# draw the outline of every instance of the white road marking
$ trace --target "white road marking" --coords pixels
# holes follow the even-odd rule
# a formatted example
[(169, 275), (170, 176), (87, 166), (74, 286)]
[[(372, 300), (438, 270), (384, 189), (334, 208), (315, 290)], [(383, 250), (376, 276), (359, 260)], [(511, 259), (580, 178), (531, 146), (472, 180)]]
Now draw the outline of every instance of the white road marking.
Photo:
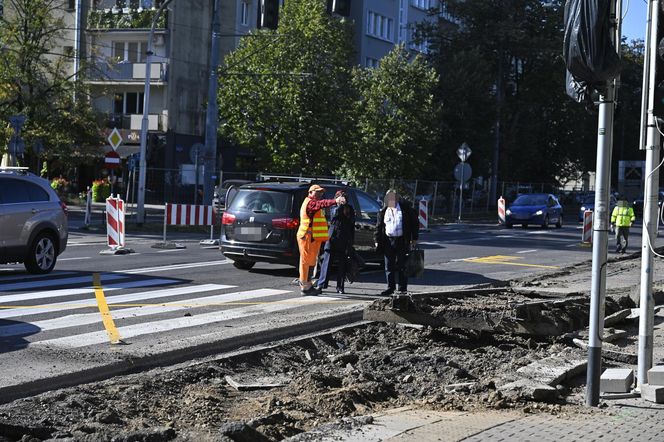
[(157, 251), (156, 253), (168, 253), (177, 252), (186, 251), (186, 249), (182, 248), (178, 249), (170, 249)]
[(465, 258), (453, 259), (449, 261), (451, 262), (462, 262), (467, 260), (478, 259), (478, 257), (467, 257), (469, 258)]
[[(0, 327), (0, 337), (7, 337), (34, 333), (36, 327), (40, 332), (67, 328), (98, 323), (101, 321), (98, 312), (88, 314), (76, 314), (45, 320)], [(208, 304), (215, 303), (219, 304), (231, 302), (243, 301), (291, 293), (291, 291), (267, 289), (257, 289), (248, 291), (223, 294), (177, 301), (177, 304)], [(160, 305), (158, 306), (148, 306), (117, 309), (113, 309), (112, 314), (114, 321), (137, 317), (146, 316), (194, 308), (183, 305), (166, 306)], [(194, 294), (212, 290), (208, 287), (215, 284), (195, 287), (199, 289)], [(120, 302), (107, 298), (110, 305)], [(215, 305), (216, 309), (222, 305)]]
[(34, 275), (26, 273), (14, 274), (16, 272), (12, 271), (10, 276), (0, 276), (0, 284), (8, 281), (19, 280), (28, 280), (48, 278), (63, 276), (74, 275), (78, 272), (66, 271), (55, 271), (48, 274), (38, 275)]
[(497, 238), (513, 238), (517, 235), (499, 235), (497, 236), (495, 237)]
[(226, 259), (227, 260), (209, 261), (194, 263), (189, 263), (172, 265), (153, 267), (135, 269), (119, 270), (115, 272), (117, 273), (137, 274), (144, 273), (150, 273), (174, 270), (194, 268), (228, 264), (232, 263), (232, 260)]
[[(205, 285), (181, 287), (166, 289), (133, 293), (124, 295), (108, 296), (106, 298), (108, 305), (133, 302), (146, 299), (156, 299), (161, 298), (215, 290), (223, 290), (236, 287), (235, 286), (212, 284), (205, 284)], [(0, 318), (7, 318), (39, 314), (50, 312), (56, 312), (81, 308), (88, 303), (94, 307), (94, 299), (87, 299), (61, 302), (35, 307), (22, 307), (4, 310), (0, 310)], [(112, 288), (108, 289), (104, 286), (104, 292), (119, 290), (119, 288)], [(88, 288), (85, 293), (94, 293), (94, 288)], [(148, 285), (125, 288), (134, 288), (147, 287)], [(126, 284), (129, 286), (137, 282)], [(169, 281), (167, 280), (153, 280), (156, 281)]]
[(564, 247), (571, 248), (569, 247), (574, 247), (578, 246), (578, 243), (574, 243), (567, 245)]
[(525, 250), (515, 252), (518, 254), (523, 254), (537, 252), (537, 250), (536, 249), (532, 249), (530, 250)]
[[(0, 292), (5, 291), (28, 290), (40, 288), (65, 285), (84, 284), (90, 283), (93, 277), (91, 276), (85, 276), (65, 278), (53, 279), (45, 281), (42, 280), (8, 284), (0, 284)], [(127, 276), (117, 274), (105, 273), (101, 275), (102, 281), (112, 281), (120, 279), (126, 279)], [(4, 302), (4, 297), (0, 294), (0, 302)]]
[[(175, 318), (132, 325), (118, 328), (119, 333), (125, 340), (142, 335), (161, 333), (179, 329), (195, 327), (219, 322), (288, 310), (294, 308), (291, 304), (275, 302), (231, 309), (187, 317)], [(106, 331), (100, 331), (35, 342), (30, 346), (51, 346), (73, 348), (78, 348), (91, 345), (108, 343), (108, 337)], [(300, 298), (297, 303), (301, 306), (318, 303), (322, 301), (327, 302), (339, 301), (335, 298), (318, 296), (310, 298)]]
[(80, 260), (89, 259), (92, 257), (74, 257), (70, 258), (58, 258), (58, 262), (65, 261), (69, 261)]

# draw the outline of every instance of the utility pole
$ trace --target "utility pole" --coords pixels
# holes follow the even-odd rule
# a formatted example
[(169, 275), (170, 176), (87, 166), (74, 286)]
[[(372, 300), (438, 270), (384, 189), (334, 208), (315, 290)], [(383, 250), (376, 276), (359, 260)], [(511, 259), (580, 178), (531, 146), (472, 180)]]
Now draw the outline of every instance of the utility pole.
[(203, 204), (208, 205), (212, 203), (215, 181), (214, 176), (217, 166), (217, 136), (218, 120), (217, 89), (218, 83), (217, 76), (220, 54), (220, 0), (214, 0), (214, 6), (212, 28), (209, 83), (208, 84), (208, 99), (206, 117), (205, 146), (204, 161), (204, 188)]
[(141, 127), (141, 137), (139, 167), (139, 182), (137, 200), (137, 224), (142, 225), (145, 221), (145, 191), (147, 167), (146, 155), (147, 147), (147, 138), (149, 122), (148, 116), (149, 110), (150, 91), (151, 69), (151, 64), (153, 52), (153, 43), (155, 27), (162, 12), (172, 0), (165, 0), (158, 9), (153, 18), (149, 35), (146, 53), (144, 96), (143, 115)]
[(659, 173), (656, 169), (660, 160), (660, 135), (657, 125), (657, 117), (654, 112), (656, 80), (659, 56), (658, 51), (659, 27), (664, 25), (660, 20), (661, 16), (660, 11), (662, 6), (659, 0), (649, 0), (646, 57), (644, 61), (644, 72), (648, 66), (648, 86), (643, 92), (643, 102), (647, 104), (647, 113), (646, 158), (642, 242), (639, 328), (638, 347), (637, 390), (640, 390), (640, 386), (648, 382), (647, 373), (653, 363), (654, 302), (652, 290), (653, 285), (654, 261), (652, 246), (656, 238), (658, 222), (658, 205)]
[[(615, 96), (617, 79), (607, 81), (605, 92), (600, 97), (598, 124), (597, 154), (595, 192), (595, 210), (593, 224), (592, 276), (591, 291), (591, 304), (589, 322), (589, 337), (587, 379), (586, 406), (597, 406), (599, 402), (601, 367), (601, 357), (605, 309), (607, 251), (609, 227), (609, 197), (611, 181), (611, 164), (613, 141), (613, 125), (615, 105)], [(621, 0), (612, 0), (610, 7), (610, 24), (614, 31), (611, 35), (611, 41), (618, 51), (620, 46), (620, 34)]]

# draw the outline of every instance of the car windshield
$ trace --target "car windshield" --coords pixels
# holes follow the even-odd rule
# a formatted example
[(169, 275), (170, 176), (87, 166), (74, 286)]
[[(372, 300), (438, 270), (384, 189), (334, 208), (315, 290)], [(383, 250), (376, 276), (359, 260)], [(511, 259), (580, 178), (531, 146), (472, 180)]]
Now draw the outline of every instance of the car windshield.
[(547, 195), (521, 195), (514, 201), (513, 205), (522, 206), (530, 206), (547, 205)]
[(244, 210), (251, 211), (255, 213), (282, 214), (288, 214), (291, 212), (292, 198), (291, 194), (283, 192), (266, 190), (252, 189), (240, 189), (238, 193), (233, 200), (228, 211), (239, 211)]

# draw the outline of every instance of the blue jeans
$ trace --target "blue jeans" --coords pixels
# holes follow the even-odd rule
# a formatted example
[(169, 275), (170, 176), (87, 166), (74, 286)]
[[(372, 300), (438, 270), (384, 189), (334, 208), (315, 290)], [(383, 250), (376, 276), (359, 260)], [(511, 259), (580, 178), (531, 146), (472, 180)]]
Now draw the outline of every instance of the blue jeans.
[(408, 283), (405, 271), (406, 266), (407, 250), (405, 242), (403, 237), (393, 238), (388, 237), (385, 243), (384, 251), (386, 276), (388, 288), (395, 290), (396, 288), (396, 280), (398, 276), (399, 291), (407, 291), (407, 285)]
[(345, 281), (347, 260), (346, 254), (341, 252), (331, 251), (328, 247), (324, 251), (323, 261), (321, 267), (319, 279), (317, 283), (317, 288), (322, 289), (327, 287), (329, 278), (329, 268), (333, 259), (337, 262), (337, 269), (336, 288), (339, 290), (343, 290)]

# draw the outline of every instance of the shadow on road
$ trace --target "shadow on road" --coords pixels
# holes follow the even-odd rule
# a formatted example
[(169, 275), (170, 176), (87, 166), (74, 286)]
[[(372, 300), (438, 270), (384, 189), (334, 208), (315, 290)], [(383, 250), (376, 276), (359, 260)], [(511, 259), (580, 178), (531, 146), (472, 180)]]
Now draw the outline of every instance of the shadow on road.
[(23, 349), (29, 345), (28, 341), (23, 338), (37, 333), (42, 329), (32, 324), (20, 321), (16, 321), (0, 319), (0, 353), (6, 353)]

